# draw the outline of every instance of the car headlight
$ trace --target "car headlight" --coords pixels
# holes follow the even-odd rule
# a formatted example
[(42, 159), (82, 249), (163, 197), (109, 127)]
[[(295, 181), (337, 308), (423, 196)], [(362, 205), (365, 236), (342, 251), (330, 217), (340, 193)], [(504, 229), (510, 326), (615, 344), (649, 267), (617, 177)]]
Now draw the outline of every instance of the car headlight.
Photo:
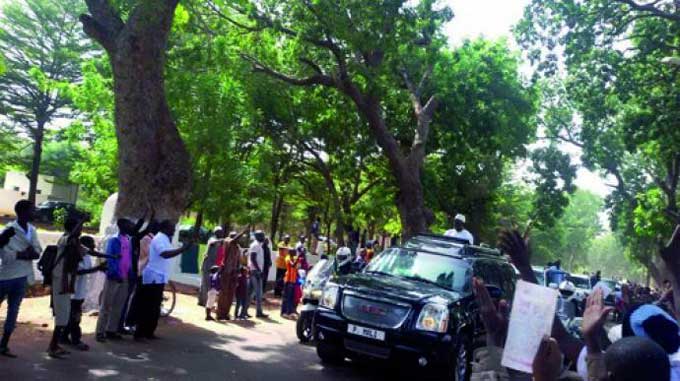
[(306, 298), (316, 300), (320, 300), (322, 296), (323, 292), (323, 289), (318, 288), (314, 288), (308, 287), (310, 288), (305, 288), (303, 291), (303, 297)]
[(335, 285), (327, 285), (324, 289), (320, 301), (320, 305), (325, 308), (334, 309), (337, 303), (339, 291), (339, 287)]
[(442, 333), (447, 331), (449, 319), (449, 311), (447, 306), (439, 304), (428, 304), (423, 307), (416, 324), (416, 329), (426, 331)]

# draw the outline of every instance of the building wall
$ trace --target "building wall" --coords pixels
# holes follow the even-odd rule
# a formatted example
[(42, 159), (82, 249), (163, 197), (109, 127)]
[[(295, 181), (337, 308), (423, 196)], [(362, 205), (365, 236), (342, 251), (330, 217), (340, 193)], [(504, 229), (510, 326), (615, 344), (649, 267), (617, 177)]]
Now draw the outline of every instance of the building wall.
[[(17, 201), (28, 197), (29, 187), (30, 182), (27, 176), (19, 172), (7, 172), (3, 189), (0, 189), (0, 216), (14, 216), (14, 206)], [(47, 201), (61, 201), (76, 204), (78, 193), (78, 186), (71, 184), (54, 184), (52, 176), (39, 176), (38, 181), (36, 200), (37, 204)]]

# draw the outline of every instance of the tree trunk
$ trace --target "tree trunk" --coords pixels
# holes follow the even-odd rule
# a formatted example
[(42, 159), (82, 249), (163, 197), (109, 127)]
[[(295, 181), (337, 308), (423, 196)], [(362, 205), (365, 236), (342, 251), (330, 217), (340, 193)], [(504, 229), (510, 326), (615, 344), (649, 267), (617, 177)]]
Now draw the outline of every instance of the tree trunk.
[(402, 226), (402, 239), (407, 239), (417, 234), (428, 231), (430, 216), (424, 202), (424, 194), (420, 176), (424, 159), (424, 145), (427, 139), (427, 134), (420, 138), (416, 137), (417, 146), (407, 158), (402, 154), (400, 146), (387, 127), (381, 115), (381, 107), (377, 100), (369, 98), (366, 102), (357, 104), (367, 119), (372, 132), (378, 144), (387, 158), (390, 170), (395, 178), (398, 189), (397, 200), (396, 200)]
[(33, 156), (31, 170), (29, 177), (29, 185), (28, 200), (35, 205), (36, 202), (37, 188), (42, 156), (42, 149), (44, 137), (44, 122), (39, 121), (34, 135), (33, 150)]
[(272, 211), (270, 223), (270, 236), (272, 240), (276, 240), (276, 235), (278, 231), (279, 222), (282, 208), (284, 199), (284, 196), (277, 191), (275, 195), (272, 207)]
[(424, 204), (424, 196), (422, 186), (420, 179), (420, 167), (412, 165), (410, 166), (402, 166), (398, 168), (392, 168), (393, 173), (397, 179), (398, 187), (397, 204), (402, 224), (402, 238), (405, 240), (417, 234), (427, 232), (428, 230), (428, 213)]
[(202, 210), (198, 212), (194, 226), (194, 231), (193, 238), (196, 242), (200, 242), (200, 230), (203, 224), (204, 216), (204, 214)]
[(191, 168), (189, 154), (172, 119), (166, 99), (164, 85), (164, 70), (166, 46), (175, 10), (178, 0), (141, 0), (130, 13), (127, 22), (124, 24), (107, 0), (86, 0), (91, 15), (80, 15), (86, 33), (101, 44), (107, 50), (113, 71), (114, 83), (116, 132), (118, 143), (119, 167), (118, 171), (119, 193), (116, 216), (140, 217), (150, 208), (154, 210), (156, 218), (177, 221), (188, 204), (191, 187)]

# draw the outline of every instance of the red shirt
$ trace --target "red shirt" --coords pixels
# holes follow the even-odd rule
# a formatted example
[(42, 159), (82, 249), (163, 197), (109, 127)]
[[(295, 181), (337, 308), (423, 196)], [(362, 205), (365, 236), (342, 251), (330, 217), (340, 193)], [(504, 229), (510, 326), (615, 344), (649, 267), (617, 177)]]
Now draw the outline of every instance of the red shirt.
[(224, 265), (225, 255), (225, 245), (223, 244), (219, 244), (216, 250), (216, 265), (220, 267)]

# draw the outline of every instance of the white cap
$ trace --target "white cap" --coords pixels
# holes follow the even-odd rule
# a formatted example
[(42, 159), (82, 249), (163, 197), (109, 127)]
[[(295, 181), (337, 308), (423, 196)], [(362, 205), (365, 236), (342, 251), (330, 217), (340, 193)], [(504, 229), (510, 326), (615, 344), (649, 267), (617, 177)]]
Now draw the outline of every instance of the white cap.
[(457, 214), (454, 219), (455, 220), (457, 220), (463, 223), (466, 223), (466, 217), (462, 214)]
[(215, 233), (223, 231), (223, 228), (220, 226), (216, 226), (213, 231)]

